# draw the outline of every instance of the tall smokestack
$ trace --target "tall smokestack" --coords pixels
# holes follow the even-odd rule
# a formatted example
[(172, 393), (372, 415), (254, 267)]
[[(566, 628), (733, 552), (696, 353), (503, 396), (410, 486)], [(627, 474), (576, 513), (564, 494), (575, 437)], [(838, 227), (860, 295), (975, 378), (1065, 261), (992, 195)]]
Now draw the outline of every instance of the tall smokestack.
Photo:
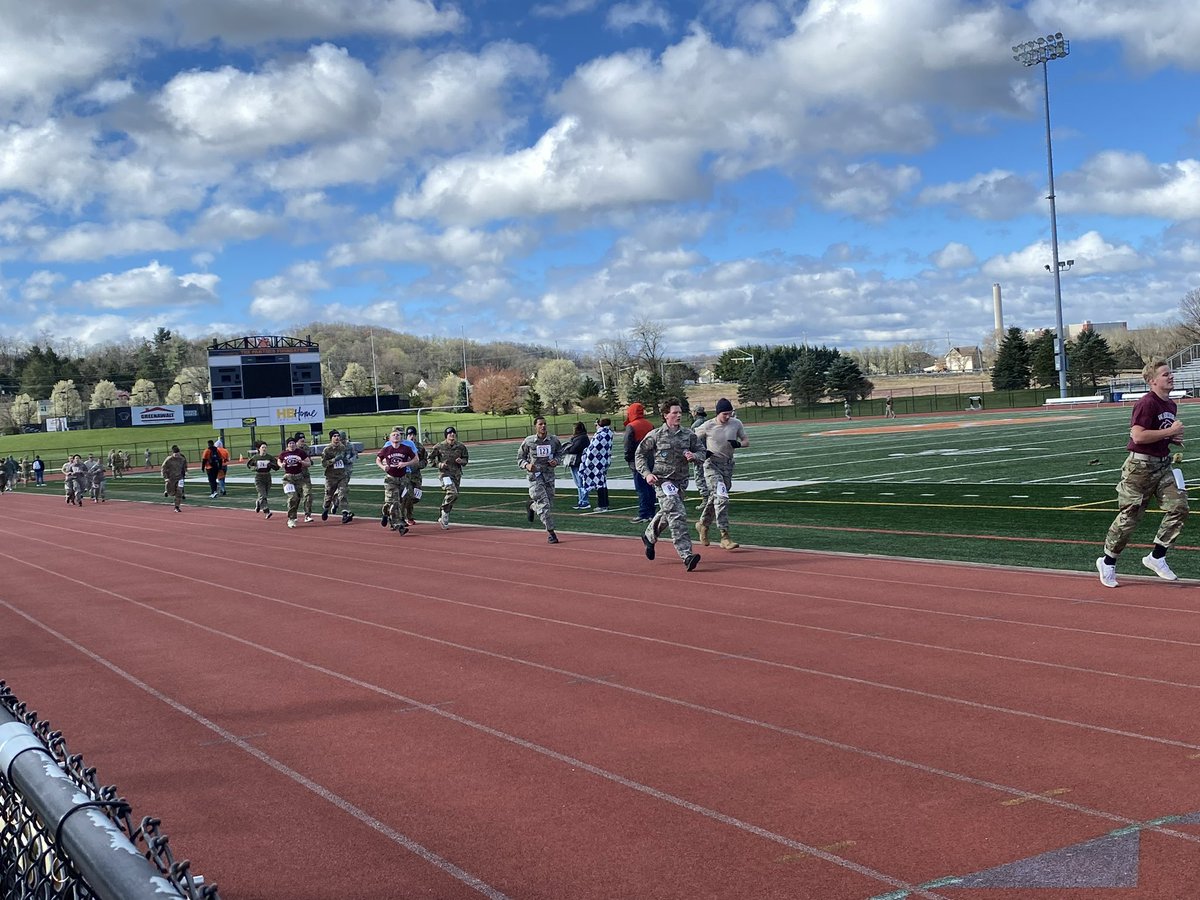
[(1003, 331), (1003, 319), (1001, 295), (1001, 285), (998, 283), (993, 283), (993, 299), (994, 311), (995, 329), (998, 333)]

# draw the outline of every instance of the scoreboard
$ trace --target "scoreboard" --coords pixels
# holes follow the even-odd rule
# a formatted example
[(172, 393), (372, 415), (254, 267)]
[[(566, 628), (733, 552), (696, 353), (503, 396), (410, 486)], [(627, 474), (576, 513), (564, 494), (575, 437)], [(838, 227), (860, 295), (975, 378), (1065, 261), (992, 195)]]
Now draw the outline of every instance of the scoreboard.
[(250, 426), (313, 424), (324, 423), (325, 405), (322, 389), (319, 346), (309, 340), (278, 336), (249, 336), (225, 342), (214, 342), (208, 349), (208, 365), (210, 374), (213, 424), (217, 429)]

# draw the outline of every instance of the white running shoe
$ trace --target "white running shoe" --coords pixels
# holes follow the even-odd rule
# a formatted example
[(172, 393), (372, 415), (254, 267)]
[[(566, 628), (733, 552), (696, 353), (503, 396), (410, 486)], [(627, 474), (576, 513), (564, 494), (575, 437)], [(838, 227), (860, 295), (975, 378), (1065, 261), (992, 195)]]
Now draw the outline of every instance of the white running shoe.
[(312, 515), (306, 514), (304, 518), (304, 522), (307, 523), (311, 523), (314, 521)]
[(1101, 582), (1103, 586), (1111, 588), (1118, 587), (1118, 582), (1116, 578), (1116, 566), (1106, 564), (1105, 558), (1102, 556), (1096, 559), (1096, 567), (1099, 573)]
[(443, 530), (448, 530), (450, 524), (448, 516), (444, 511), (439, 518), (438, 521), (439, 524)]
[(1165, 580), (1172, 581), (1178, 580), (1178, 577), (1170, 568), (1165, 558), (1156, 558), (1151, 555), (1148, 555), (1142, 558), (1142, 564), (1147, 568), (1154, 572), (1157, 576)]
[(292, 519), (288, 519), (287, 524), (287, 528), (296, 528), (296, 520)]

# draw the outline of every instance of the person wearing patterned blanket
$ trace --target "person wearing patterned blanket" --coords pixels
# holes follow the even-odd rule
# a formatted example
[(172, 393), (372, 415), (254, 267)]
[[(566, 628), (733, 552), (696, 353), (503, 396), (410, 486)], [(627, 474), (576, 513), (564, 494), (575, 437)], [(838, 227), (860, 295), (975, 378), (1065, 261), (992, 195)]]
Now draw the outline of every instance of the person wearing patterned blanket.
[(607, 482), (607, 473), (611, 463), (613, 438), (610, 419), (604, 418), (597, 421), (597, 430), (582, 454), (579, 466), (579, 473), (583, 489), (589, 492), (595, 490), (597, 498), (597, 512), (609, 512), (609, 500)]

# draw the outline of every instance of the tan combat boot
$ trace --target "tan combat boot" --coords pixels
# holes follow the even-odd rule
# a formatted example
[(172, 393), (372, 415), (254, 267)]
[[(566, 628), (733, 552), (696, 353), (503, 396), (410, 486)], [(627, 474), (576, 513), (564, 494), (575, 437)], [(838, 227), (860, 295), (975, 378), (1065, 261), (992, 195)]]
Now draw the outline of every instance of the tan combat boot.
[(697, 529), (700, 541), (705, 546), (710, 546), (709, 531), (709, 525), (702, 523), (697, 523)]
[(739, 548), (740, 544), (736, 542), (731, 538), (728, 530), (722, 530), (721, 535), (720, 545), (723, 549), (730, 550)]

